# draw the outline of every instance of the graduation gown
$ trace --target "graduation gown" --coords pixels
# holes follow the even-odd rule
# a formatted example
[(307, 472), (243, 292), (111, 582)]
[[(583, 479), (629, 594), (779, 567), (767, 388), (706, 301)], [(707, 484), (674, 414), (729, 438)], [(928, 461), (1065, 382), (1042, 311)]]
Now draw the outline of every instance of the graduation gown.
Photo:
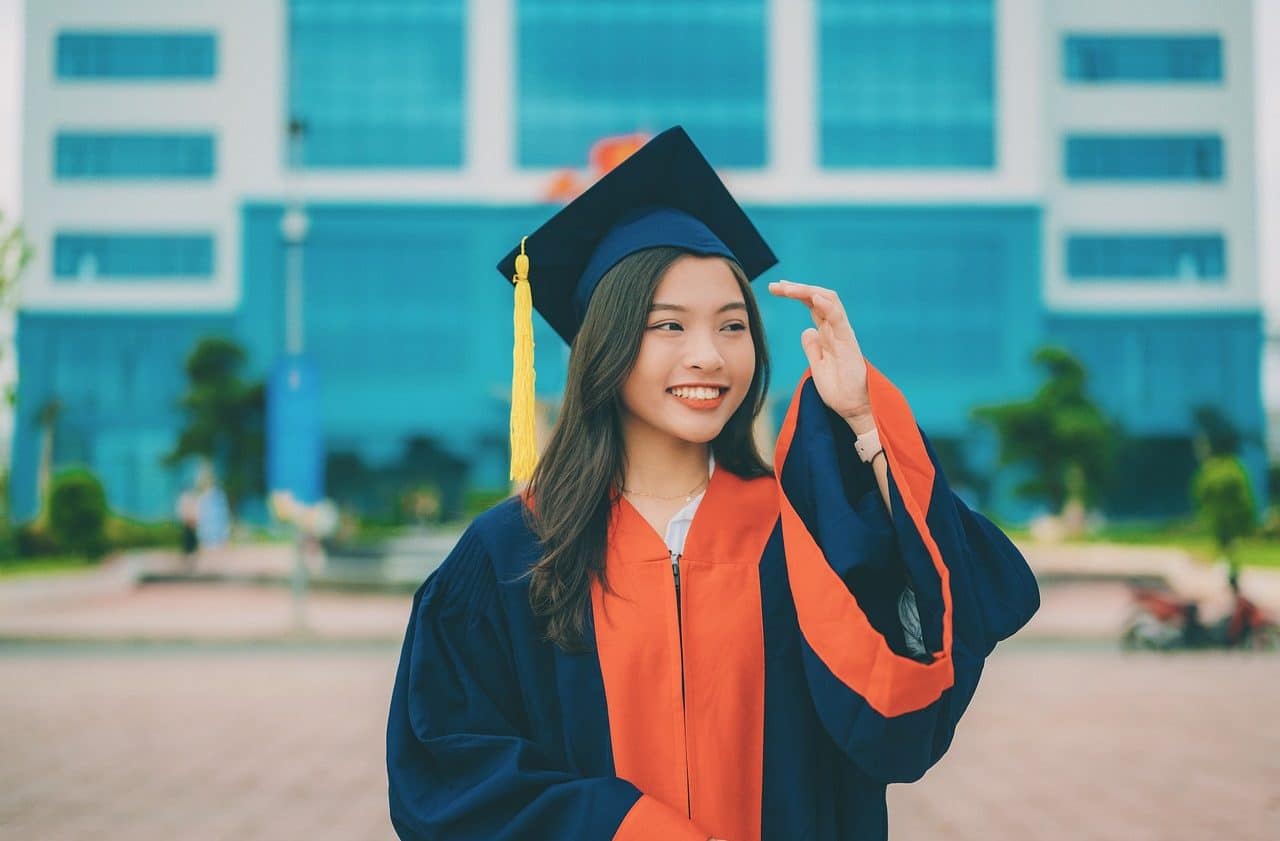
[[(414, 597), (390, 707), (387, 752), (391, 818), (401, 839), (619, 839), (868, 841), (887, 838), (886, 784), (918, 780), (947, 750), (994, 645), (1024, 625), (1039, 606), (1038, 587), (1023, 557), (1000, 530), (954, 495), (900, 391), (868, 363), (872, 409), (888, 462), (890, 506), (887, 511), (870, 468), (857, 458), (849, 426), (823, 404), (807, 371), (794, 394), (776, 446), (775, 475), (745, 480), (720, 467), (714, 473), (692, 524), (680, 563), (679, 603), (666, 542), (623, 497), (611, 509), (606, 565), (610, 593), (592, 585), (588, 654), (567, 654), (541, 639), (528, 602), (526, 571), (538, 560), (537, 541), (524, 522), (521, 497), (512, 497), (478, 517)], [(914, 592), (926, 654), (911, 656), (898, 615), (899, 596), (908, 585)]]

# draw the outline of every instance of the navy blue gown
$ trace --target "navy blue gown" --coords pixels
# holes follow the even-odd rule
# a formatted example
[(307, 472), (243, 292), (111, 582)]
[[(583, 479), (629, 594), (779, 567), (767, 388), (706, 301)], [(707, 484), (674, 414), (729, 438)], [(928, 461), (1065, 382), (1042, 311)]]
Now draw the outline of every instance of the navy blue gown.
[[(678, 600), (667, 544), (623, 497), (612, 507), (606, 563), (609, 591), (593, 584), (588, 653), (568, 654), (542, 639), (529, 607), (526, 572), (539, 557), (521, 497), (512, 497), (477, 518), (415, 595), (389, 711), (387, 753), (391, 818), (401, 839), (624, 839), (879, 841), (888, 837), (885, 785), (917, 780), (946, 752), (994, 646), (1023, 626), (1040, 606), (1037, 584), (1022, 555), (995, 525), (970, 509), (950, 490), (930, 446), (898, 389), (869, 364), (869, 395), (889, 467), (890, 506), (887, 511), (870, 468), (857, 458), (847, 424), (823, 404), (807, 372), (797, 389), (779, 436), (773, 476), (743, 479), (718, 466), (691, 525), (681, 562)], [(911, 654), (897, 610), (904, 587), (914, 590), (925, 654)]]

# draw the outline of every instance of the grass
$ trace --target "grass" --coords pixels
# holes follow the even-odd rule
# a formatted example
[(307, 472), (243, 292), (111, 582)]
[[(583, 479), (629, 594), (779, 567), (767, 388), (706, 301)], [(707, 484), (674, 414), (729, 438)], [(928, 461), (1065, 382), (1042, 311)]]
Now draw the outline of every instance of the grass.
[(0, 560), (0, 580), (11, 580), (32, 577), (43, 577), (53, 575), (66, 575), (84, 572), (97, 568), (100, 563), (88, 560), (81, 556), (60, 556), (54, 556)]
[[(1084, 543), (1111, 543), (1141, 546), (1171, 546), (1180, 548), (1199, 560), (1206, 562), (1216, 561), (1220, 554), (1211, 535), (1194, 521), (1172, 521), (1161, 523), (1131, 523), (1109, 524), (1075, 542)], [(1242, 567), (1259, 567), (1280, 569), (1280, 537), (1253, 536), (1238, 540), (1234, 548), (1234, 555)], [(1020, 526), (1001, 527), (1015, 541), (1031, 539), (1030, 530)]]

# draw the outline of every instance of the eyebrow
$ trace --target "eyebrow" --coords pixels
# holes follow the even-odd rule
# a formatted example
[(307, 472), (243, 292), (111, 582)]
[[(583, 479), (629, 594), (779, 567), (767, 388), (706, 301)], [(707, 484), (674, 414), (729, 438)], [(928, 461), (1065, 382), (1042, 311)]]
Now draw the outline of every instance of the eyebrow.
[[(687, 312), (688, 308), (678, 304), (662, 303), (655, 303), (650, 307), (650, 312), (661, 310), (666, 310), (680, 312)], [(747, 308), (744, 301), (738, 301), (725, 304), (717, 310), (717, 314), (732, 310), (739, 310), (746, 311)]]

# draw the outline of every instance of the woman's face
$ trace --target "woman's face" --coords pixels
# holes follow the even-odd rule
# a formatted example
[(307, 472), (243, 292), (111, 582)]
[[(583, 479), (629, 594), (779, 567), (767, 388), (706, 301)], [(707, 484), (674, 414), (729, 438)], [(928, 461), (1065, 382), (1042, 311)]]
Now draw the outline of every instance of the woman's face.
[(755, 354), (744, 296), (729, 265), (721, 257), (685, 255), (669, 266), (655, 292), (637, 358), (622, 388), (621, 397), (632, 424), (638, 423), (687, 442), (707, 443), (716, 437), (747, 395), (754, 374)]

